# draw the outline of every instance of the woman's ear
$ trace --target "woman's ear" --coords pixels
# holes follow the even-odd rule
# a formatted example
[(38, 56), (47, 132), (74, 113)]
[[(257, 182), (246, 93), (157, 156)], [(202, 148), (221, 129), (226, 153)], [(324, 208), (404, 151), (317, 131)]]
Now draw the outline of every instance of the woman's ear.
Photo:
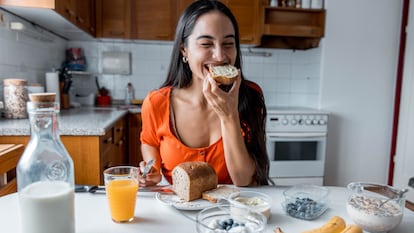
[(187, 52), (186, 48), (182, 45), (181, 46), (181, 50), (180, 48), (183, 57), (187, 57)]

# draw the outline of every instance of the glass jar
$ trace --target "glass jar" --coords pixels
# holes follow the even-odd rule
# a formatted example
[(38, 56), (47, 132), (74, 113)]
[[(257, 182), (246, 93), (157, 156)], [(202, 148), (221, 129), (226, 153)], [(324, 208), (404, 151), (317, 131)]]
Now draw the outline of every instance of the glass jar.
[(405, 194), (408, 190), (404, 189), (400, 189), (387, 185), (367, 183), (357, 182), (348, 184), (348, 189), (352, 192), (348, 199), (346, 206), (347, 212), (350, 218), (365, 231), (370, 232), (388, 232), (397, 227), (400, 223), (402, 219), (405, 205)]
[(28, 116), (27, 114), (26, 103), (28, 99), (27, 81), (23, 79), (6, 79), (2, 82), (4, 82), (4, 113), (6, 118), (18, 119), (27, 118)]
[(74, 167), (72, 159), (65, 148), (60, 139), (58, 133), (58, 121), (57, 114), (59, 111), (59, 106), (55, 101), (55, 93), (37, 93), (29, 95), (30, 100), (27, 104), (30, 122), (31, 132), (30, 140), (17, 166), (17, 184), (19, 196), (22, 233), (54, 233), (58, 232), (67, 233), (75, 233), (74, 214)]

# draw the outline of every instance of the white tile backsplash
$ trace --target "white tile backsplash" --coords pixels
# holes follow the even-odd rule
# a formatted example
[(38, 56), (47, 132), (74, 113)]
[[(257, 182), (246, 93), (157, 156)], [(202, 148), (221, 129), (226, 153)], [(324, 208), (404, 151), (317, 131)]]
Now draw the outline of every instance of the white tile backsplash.
[[(0, 54), (6, 56), (0, 56), (0, 79), (14, 77), (27, 79), (31, 82), (39, 82), (44, 84), (44, 73), (54, 68), (59, 68), (65, 57), (65, 49), (71, 47), (81, 47), (86, 57), (88, 71), (93, 75), (89, 77), (81, 77), (92, 79), (97, 76), (100, 84), (111, 90), (112, 98), (116, 100), (124, 99), (126, 86), (129, 81), (133, 84), (136, 98), (145, 98), (148, 92), (159, 87), (163, 82), (166, 76), (171, 55), (172, 42), (155, 42), (108, 40), (99, 40), (87, 42), (83, 41), (66, 41), (56, 37), (52, 43), (47, 43), (28, 37), (24, 37), (4, 26), (0, 26)], [(295, 50), (253, 48), (252, 51), (269, 53), (273, 56), (268, 57), (253, 55), (243, 55), (242, 59), (243, 65), (243, 72), (246, 78), (258, 83), (264, 91), (266, 103), (270, 106), (296, 106), (319, 107), (320, 73), (321, 67), (321, 48), (316, 48), (303, 51)], [(132, 71), (131, 75), (102, 75), (101, 57), (103, 51), (126, 51), (131, 52), (131, 61)], [(88, 85), (92, 85), (91, 89), (94, 89), (93, 84), (94, 80), (87, 80)], [(7, 16), (7, 18), (12, 18), (15, 16)], [(244, 47), (242, 51), (248, 51)]]

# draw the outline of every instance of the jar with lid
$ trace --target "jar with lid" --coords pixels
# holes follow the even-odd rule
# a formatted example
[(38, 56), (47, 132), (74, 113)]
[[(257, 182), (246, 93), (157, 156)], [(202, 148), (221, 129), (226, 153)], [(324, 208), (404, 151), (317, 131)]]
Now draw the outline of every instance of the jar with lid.
[(21, 225), (22, 233), (54, 233), (58, 232), (67, 233), (75, 233), (74, 186), (74, 167), (72, 159), (62, 143), (58, 134), (58, 118), (59, 106), (55, 101), (55, 93), (35, 93), (29, 95), (30, 100), (27, 105), (29, 115), (31, 134), (30, 140), (17, 165), (17, 185), (20, 205)]
[(28, 117), (27, 112), (26, 105), (27, 99), (28, 101), (27, 81), (23, 79), (6, 79), (3, 81), (4, 85), (4, 89), (3, 93), (4, 97), (4, 115), (6, 118), (19, 119)]
[(133, 83), (128, 83), (126, 88), (125, 99), (124, 101), (126, 105), (130, 105), (131, 104), (133, 99), (134, 99), (134, 90), (132, 84)]

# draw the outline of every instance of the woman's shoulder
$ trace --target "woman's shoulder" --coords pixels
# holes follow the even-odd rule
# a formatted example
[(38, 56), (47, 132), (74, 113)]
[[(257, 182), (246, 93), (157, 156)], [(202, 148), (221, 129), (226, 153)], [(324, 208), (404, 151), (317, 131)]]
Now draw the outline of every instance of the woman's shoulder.
[(156, 109), (158, 111), (164, 108), (168, 108), (169, 106), (170, 100), (170, 96), (171, 88), (173, 88), (169, 86), (167, 87), (162, 87), (162, 88), (150, 91), (144, 100), (141, 108), (143, 113), (144, 112), (150, 112), (155, 110)]

